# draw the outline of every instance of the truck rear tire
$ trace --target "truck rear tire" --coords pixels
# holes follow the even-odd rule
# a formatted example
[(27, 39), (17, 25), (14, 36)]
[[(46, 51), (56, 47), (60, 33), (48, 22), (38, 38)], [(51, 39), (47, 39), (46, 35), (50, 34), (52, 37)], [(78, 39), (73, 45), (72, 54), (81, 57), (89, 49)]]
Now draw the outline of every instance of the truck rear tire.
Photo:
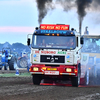
[(41, 81), (41, 78), (37, 75), (32, 75), (33, 84), (36, 85), (40, 85)]
[(12, 57), (8, 62), (9, 66), (10, 71), (11, 70), (15, 70), (15, 69), (17, 66), (17, 64), (14, 58)]

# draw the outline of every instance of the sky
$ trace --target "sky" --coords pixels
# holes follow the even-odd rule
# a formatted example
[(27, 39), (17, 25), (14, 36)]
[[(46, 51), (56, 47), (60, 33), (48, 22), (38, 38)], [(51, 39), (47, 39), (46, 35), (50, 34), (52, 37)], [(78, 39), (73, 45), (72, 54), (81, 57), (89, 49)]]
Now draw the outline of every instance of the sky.
[[(34, 28), (39, 26), (38, 19), (38, 14), (39, 14), (35, 0), (0, 0), (0, 43), (10, 42), (8, 43), (12, 44), (18, 42), (18, 43), (22, 43), (26, 45), (27, 45), (27, 36), (28, 34), (32, 34), (34, 31), (36, 29)], [(66, 24), (70, 25), (70, 28), (75, 28), (78, 33), (79, 31), (79, 23), (78, 18), (77, 9), (74, 8), (66, 12), (64, 11), (60, 5), (56, 5), (56, 8), (52, 10), (49, 10), (49, 11), (45, 17), (42, 21), (43, 24)], [(100, 12), (97, 10), (98, 11), (87, 10), (87, 13), (83, 20), (82, 27), (82, 34), (84, 34), (85, 28), (87, 26), (88, 26), (88, 30), (90, 35), (100, 35), (100, 23), (97, 16), (100, 16)]]

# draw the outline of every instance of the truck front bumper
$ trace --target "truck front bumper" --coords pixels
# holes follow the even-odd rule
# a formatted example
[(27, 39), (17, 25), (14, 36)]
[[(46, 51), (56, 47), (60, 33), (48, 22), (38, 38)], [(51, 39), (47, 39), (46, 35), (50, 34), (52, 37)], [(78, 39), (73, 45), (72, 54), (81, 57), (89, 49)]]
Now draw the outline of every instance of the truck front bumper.
[[(77, 75), (74, 73), (59, 73), (59, 75)], [(44, 74), (44, 72), (29, 72), (32, 74)]]
[(78, 72), (77, 67), (74, 65), (75, 66), (71, 65), (63, 65), (55, 66), (51, 67), (53, 66), (38, 65), (33, 65), (29, 68), (31, 69), (29, 70), (32, 75), (36, 74), (36, 75), (40, 74), (38, 75), (49, 76), (58, 76), (56, 77), (63, 76), (76, 77), (77, 77), (78, 73), (77, 75)]

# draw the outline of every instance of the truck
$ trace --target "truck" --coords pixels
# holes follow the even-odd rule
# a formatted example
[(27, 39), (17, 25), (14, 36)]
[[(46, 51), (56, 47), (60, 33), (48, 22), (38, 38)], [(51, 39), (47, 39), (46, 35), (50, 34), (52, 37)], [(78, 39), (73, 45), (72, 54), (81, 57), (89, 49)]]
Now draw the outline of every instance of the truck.
[[(31, 49), (30, 60), (32, 65), (31, 65), (29, 70), (32, 76), (32, 80), (34, 85), (40, 85), (42, 79), (54, 80), (68, 80), (71, 82), (72, 86), (78, 87), (80, 83), (81, 69), (81, 60), (80, 62), (81, 56), (81, 50), (83, 42), (83, 38), (80, 33), (76, 32), (73, 27), (70, 31), (70, 25), (56, 24), (40, 24), (40, 25), (39, 29), (38, 26), (32, 35), (32, 38), (30, 38), (30, 34), (28, 34), (27, 39), (27, 44)], [(70, 39), (74, 39), (73, 40), (74, 45), (66, 45), (69, 43)]]

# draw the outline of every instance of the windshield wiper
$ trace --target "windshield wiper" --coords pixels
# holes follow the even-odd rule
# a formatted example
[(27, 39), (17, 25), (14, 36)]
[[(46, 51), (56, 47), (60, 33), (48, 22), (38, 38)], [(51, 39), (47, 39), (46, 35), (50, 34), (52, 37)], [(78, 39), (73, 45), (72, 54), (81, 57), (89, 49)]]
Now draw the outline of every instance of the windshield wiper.
[(62, 51), (67, 51), (67, 49), (62, 49)]
[(43, 48), (39, 48), (39, 50), (45, 50)]

